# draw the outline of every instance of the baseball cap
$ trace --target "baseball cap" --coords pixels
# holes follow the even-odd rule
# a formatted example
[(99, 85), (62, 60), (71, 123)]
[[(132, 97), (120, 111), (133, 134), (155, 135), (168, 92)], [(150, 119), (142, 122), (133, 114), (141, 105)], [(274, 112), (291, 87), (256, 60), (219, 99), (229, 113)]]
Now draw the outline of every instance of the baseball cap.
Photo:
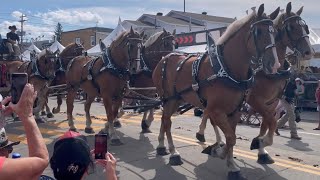
[(62, 135), (57, 141), (54, 145), (54, 149), (53, 154), (50, 160), (50, 164), (53, 171), (54, 175), (57, 180), (62, 179), (74, 180), (78, 179), (80, 180), (92, 161), (90, 152), (90, 148), (85, 137), (79, 133), (71, 131), (68, 131)]
[(6, 134), (5, 128), (4, 127), (0, 129), (0, 149), (1, 149), (12, 146), (20, 144), (20, 141), (13, 142), (8, 140), (8, 138)]

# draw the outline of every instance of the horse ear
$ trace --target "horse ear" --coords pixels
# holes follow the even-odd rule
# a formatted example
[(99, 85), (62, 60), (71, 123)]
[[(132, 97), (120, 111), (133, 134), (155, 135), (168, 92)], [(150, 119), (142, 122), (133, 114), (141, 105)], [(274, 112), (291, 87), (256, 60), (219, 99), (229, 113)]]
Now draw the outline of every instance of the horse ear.
[(176, 33), (176, 29), (174, 29), (172, 35), (175, 35)]
[(143, 38), (145, 34), (144, 35), (144, 31), (143, 30), (140, 34), (140, 37)]
[(258, 17), (261, 17), (263, 15), (264, 11), (264, 4), (261, 4), (258, 10)]
[(271, 20), (277, 19), (276, 18), (278, 15), (280, 11), (280, 7), (278, 7), (274, 12), (269, 15), (271, 16), (269, 16)]
[(291, 2), (290, 1), (287, 5), (286, 10), (287, 15), (290, 15), (292, 8)]
[(101, 39), (99, 40), (100, 50), (103, 52), (105, 52), (107, 48), (106, 47), (106, 46)]
[(134, 34), (134, 32), (132, 26), (131, 26), (130, 30), (130, 34)]
[(295, 13), (300, 16), (303, 10), (304, 6), (303, 6)]
[(167, 33), (168, 32), (164, 29), (166, 28), (163, 28), (163, 32)]

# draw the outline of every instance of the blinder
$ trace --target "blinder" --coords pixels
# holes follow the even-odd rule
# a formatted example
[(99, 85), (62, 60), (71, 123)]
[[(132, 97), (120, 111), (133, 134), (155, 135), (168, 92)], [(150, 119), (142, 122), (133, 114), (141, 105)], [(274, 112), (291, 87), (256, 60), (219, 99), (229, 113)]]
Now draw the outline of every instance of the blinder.
[[(140, 60), (140, 56), (142, 48), (142, 43), (143, 39), (139, 38), (128, 38), (127, 43), (126, 41), (126, 45), (128, 48), (128, 54), (129, 58), (128, 65), (130, 68), (131, 69), (133, 63), (137, 64), (136, 65), (136, 69), (134, 73), (136, 73), (140, 71), (141, 70), (140, 63), (141, 65)], [(132, 45), (131, 41), (138, 41), (137, 45), (138, 49), (137, 56), (135, 57), (131, 57)]]
[(269, 25), (268, 32), (272, 35), (275, 31), (273, 27), (273, 21), (269, 19), (264, 19), (255, 22), (251, 24), (249, 37), (248, 38), (248, 42), (251, 35), (252, 36), (253, 36), (254, 43), (256, 52), (256, 56), (253, 56), (251, 60), (251, 63), (256, 66), (258, 66), (258, 69), (255, 71), (262, 69), (263, 65), (263, 62), (262, 62), (264, 55), (267, 50), (271, 48), (276, 47), (275, 42), (273, 41), (263, 49), (264, 50), (259, 49), (258, 43), (258, 39), (261, 34), (260, 35), (259, 30), (256, 26), (259, 24)]

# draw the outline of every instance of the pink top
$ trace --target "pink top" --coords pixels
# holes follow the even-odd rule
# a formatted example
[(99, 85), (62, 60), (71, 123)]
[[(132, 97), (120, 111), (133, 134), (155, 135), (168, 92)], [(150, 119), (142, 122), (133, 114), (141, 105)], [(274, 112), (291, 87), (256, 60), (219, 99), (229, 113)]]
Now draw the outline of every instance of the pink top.
[(1, 170), (3, 165), (6, 158), (7, 157), (0, 157), (0, 172)]

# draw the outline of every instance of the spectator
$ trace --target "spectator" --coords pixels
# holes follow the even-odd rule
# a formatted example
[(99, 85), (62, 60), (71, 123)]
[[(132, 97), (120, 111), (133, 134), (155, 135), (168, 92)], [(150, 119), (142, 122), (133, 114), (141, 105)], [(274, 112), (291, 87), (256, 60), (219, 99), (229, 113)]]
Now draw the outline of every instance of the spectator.
[[(76, 132), (71, 131), (67, 131), (64, 135), (60, 137), (54, 145), (54, 150), (53, 155), (50, 160), (50, 164), (54, 174), (54, 177), (58, 180), (79, 180), (83, 179), (88, 172), (90, 168), (93, 168), (94, 163), (93, 158), (91, 154), (90, 149), (85, 137)], [(96, 162), (104, 167), (106, 175), (106, 180), (116, 180), (117, 178), (115, 172), (116, 160), (111, 154), (107, 153), (106, 155), (106, 159), (102, 160), (96, 160)]]
[(7, 136), (6, 133), (5, 128), (1, 128), (0, 131), (0, 157), (3, 157), (8, 158), (10, 154), (11, 154), (13, 150), (13, 146), (20, 144), (20, 141), (14, 142), (9, 141)]
[(303, 83), (303, 80), (299, 78), (296, 78), (295, 80), (296, 84), (296, 88), (295, 93), (298, 99), (302, 99), (304, 94), (305, 90)]
[(319, 122), (318, 127), (313, 130), (320, 130), (320, 80), (318, 80), (318, 86), (316, 90), (315, 96), (317, 103), (317, 110), (319, 114)]
[[(41, 134), (33, 116), (33, 104), (37, 94), (34, 90), (34, 88), (31, 84), (27, 84), (24, 89), (22, 93), (21, 98), (17, 104), (10, 103), (9, 106), (2, 110), (7, 114), (11, 111), (17, 113), (21, 120), (25, 130), (29, 152), (29, 157), (25, 157), (16, 159), (11, 159), (4, 157), (0, 157), (0, 179), (8, 180), (15, 179), (38, 179), (44, 170), (48, 165), (48, 161), (49, 157), (47, 149)], [(11, 97), (6, 97), (2, 103), (5, 104), (11, 100)]]
[(294, 101), (295, 95), (296, 86), (293, 81), (293, 80), (290, 79), (285, 90), (285, 99), (281, 99), (281, 103), (280, 105), (278, 104), (279, 109), (282, 105), (284, 107), (286, 112), (279, 120), (277, 124), (277, 128), (275, 132), (278, 135), (280, 135), (278, 128), (282, 128), (285, 124), (287, 122), (289, 122), (290, 131), (291, 135), (291, 139), (294, 139), (301, 140), (302, 138), (298, 136), (297, 131), (297, 129), (295, 121), (294, 105)]

